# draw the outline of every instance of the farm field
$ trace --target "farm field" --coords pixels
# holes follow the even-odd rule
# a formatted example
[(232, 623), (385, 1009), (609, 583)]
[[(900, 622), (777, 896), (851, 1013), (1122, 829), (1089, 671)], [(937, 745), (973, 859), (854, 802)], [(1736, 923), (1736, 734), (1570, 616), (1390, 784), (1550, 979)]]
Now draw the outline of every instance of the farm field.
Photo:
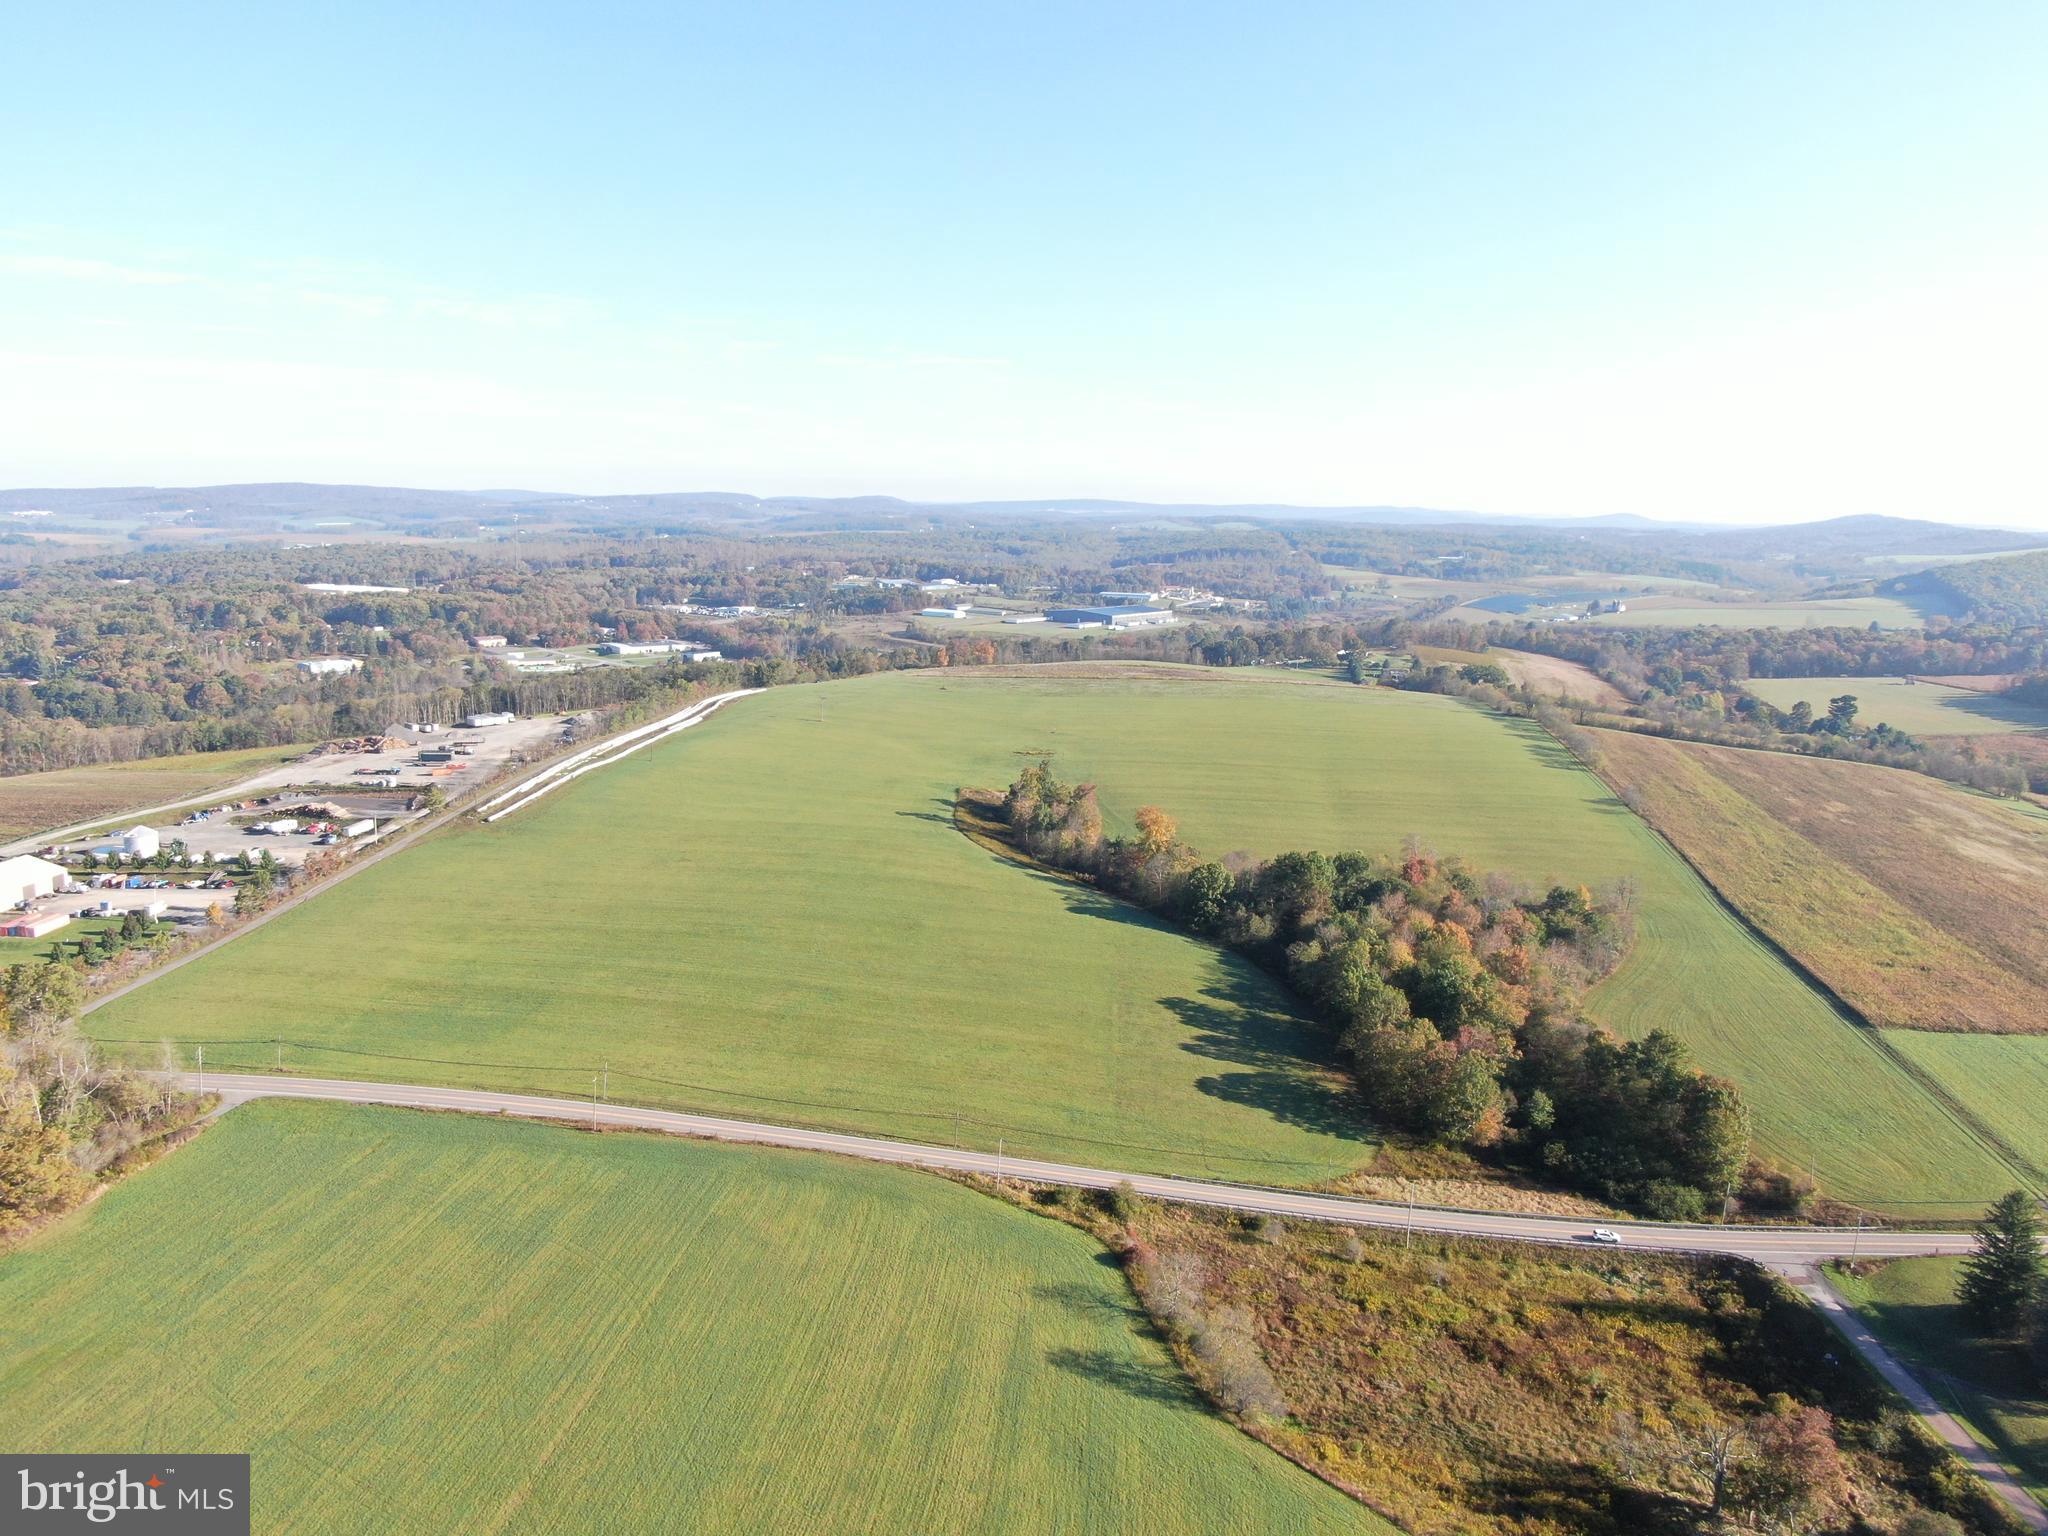
[(2034, 1033), (2048, 1031), (2048, 917), (2039, 896), (2048, 886), (2048, 822), (2023, 809), (1900, 769), (1677, 742), (1614, 731), (1599, 737), (1603, 766), (1614, 782), (1639, 796), (1643, 812), (1749, 917), (1873, 1023), (1905, 1029)]
[(1665, 626), (1672, 627), (1715, 626), (1765, 628), (1867, 627), (1874, 622), (1883, 628), (1919, 628), (1932, 610), (1921, 599), (1917, 603), (1889, 597), (1868, 597), (1747, 602), (1711, 602), (1676, 596), (1647, 598), (1629, 603), (1627, 611), (1581, 621), (1606, 626)]
[(303, 754), (308, 748), (300, 745), (203, 753), (0, 777), (0, 839), (13, 839), (134, 808), (141, 808), (201, 795), (214, 786), (225, 787)]
[[(1305, 1183), (1341, 1175), (1371, 1155), (1353, 1111), (1314, 1070), (1317, 1038), (1249, 966), (1061, 881), (1033, 878), (955, 833), (949, 811), (957, 786), (1007, 784), (1031, 752), (1056, 752), (1062, 774), (1097, 780), (1113, 824), (1148, 802), (1169, 808), (1189, 841), (1213, 854), (1313, 846), (1391, 851), (1411, 832), (1482, 867), (1599, 883), (1630, 875), (1640, 887), (1640, 942), (1591, 1002), (1595, 1015), (1627, 1034), (1667, 1026), (1689, 1041), (1703, 1065), (1742, 1082), (1767, 1152), (1806, 1165), (1850, 1199), (1935, 1201), (1968, 1211), (2013, 1182), (2006, 1168), (1894, 1063), (1742, 927), (1655, 836), (1541, 731), (1446, 699), (1282, 675), (1149, 665), (899, 673), (833, 685), (772, 690), (498, 825), (440, 836), (87, 1018), (90, 1032), (154, 1062), (159, 1041), (206, 1042), (208, 1063), (302, 1071), (584, 1094), (609, 1061), (613, 1094), (643, 1102), (949, 1141), (1135, 1168)], [(600, 850), (608, 895), (563, 902), (559, 878)]]
[(1563, 658), (1493, 646), (1484, 658), (1500, 664), (1518, 685), (1555, 697), (1568, 698), (1597, 706), (1621, 708), (1629, 704), (1626, 696), (1590, 668)]
[(1874, 1331), (1950, 1409), (1963, 1417), (1978, 1440), (1989, 1447), (2037, 1498), (2048, 1498), (2048, 1400), (2009, 1353), (1982, 1343), (1967, 1325), (1953, 1296), (1962, 1261), (1954, 1256), (1895, 1260), (1862, 1277), (1831, 1270), (1830, 1280), (1846, 1299), (1853, 1302)]
[(1889, 1037), (1894, 1046), (1951, 1094), (1966, 1103), (2004, 1140), (2039, 1168), (2048, 1171), (2048, 1035), (1985, 1036), (1901, 1031)]
[(1886, 723), (1915, 736), (1997, 734), (2022, 731), (2048, 734), (2048, 712), (1983, 692), (1897, 677), (1821, 677), (1813, 678), (1755, 678), (1744, 684), (1748, 691), (1783, 711), (1804, 700), (1818, 717), (1826, 714), (1830, 698), (1852, 693), (1859, 701), (1858, 725)]
[(258, 1530), (596, 1532), (1136, 1531), (1389, 1532), (1391, 1527), (1206, 1411), (1144, 1321), (1122, 1275), (1087, 1236), (929, 1176), (798, 1154), (409, 1111), (260, 1101), (235, 1110), (190, 1145), (0, 1261), (0, 1440), (20, 1450), (115, 1451), (143, 1444), (252, 1453)]

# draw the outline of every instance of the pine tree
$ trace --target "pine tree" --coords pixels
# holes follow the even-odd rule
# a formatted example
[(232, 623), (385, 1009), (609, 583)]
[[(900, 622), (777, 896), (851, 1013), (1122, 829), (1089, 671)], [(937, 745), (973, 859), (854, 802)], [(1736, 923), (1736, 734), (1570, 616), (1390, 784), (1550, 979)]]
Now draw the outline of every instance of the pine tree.
[(2041, 1250), (2041, 1220), (2030, 1197), (2016, 1190), (1996, 1201), (1977, 1228), (1976, 1249), (1965, 1261), (1956, 1296), (1986, 1333), (2003, 1337), (2018, 1335), (2042, 1298), (2048, 1267)]

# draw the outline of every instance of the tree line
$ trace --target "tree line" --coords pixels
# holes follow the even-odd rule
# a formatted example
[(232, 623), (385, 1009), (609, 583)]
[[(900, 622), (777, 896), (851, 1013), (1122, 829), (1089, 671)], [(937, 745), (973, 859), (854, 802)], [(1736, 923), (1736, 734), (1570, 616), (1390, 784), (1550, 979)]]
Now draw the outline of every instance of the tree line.
[(1537, 893), (1501, 873), (1482, 874), (1411, 842), (1397, 860), (1358, 853), (1289, 852), (1265, 861), (1207, 859), (1179, 839), (1172, 815), (1157, 807), (1140, 808), (1131, 838), (1107, 836), (1094, 785), (1062, 783), (1048, 761), (1022, 772), (1004, 796), (1003, 815), (1018, 846), (1047, 865), (1089, 876), (1103, 888), (1243, 954), (1279, 978), (1332, 1035), (1353, 1070), (1361, 1106), (1374, 1122), (1430, 1142), (1476, 1149), (1649, 1215), (1678, 1220), (1706, 1216), (1738, 1187), (1748, 1161), (1749, 1115), (1733, 1085), (1695, 1070), (1682, 1043), (1661, 1030), (1627, 1043), (1583, 1019), (1578, 1007), (1585, 988), (1618, 965), (1633, 939), (1633, 891), (1624, 883), (1601, 895), (1563, 884)]
[(0, 1240), (78, 1204), (100, 1183), (140, 1161), (199, 1116), (205, 1106), (199, 1098), (103, 1060), (74, 1027), (84, 988), (77, 967), (56, 960), (9, 967), (0, 980)]

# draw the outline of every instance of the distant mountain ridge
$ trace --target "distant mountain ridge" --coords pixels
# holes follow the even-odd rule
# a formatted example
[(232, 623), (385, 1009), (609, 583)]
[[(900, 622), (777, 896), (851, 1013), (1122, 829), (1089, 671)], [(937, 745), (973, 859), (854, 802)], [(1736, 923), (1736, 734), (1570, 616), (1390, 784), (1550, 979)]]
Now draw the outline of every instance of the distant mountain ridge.
[(398, 532), (435, 533), (524, 518), (565, 530), (619, 531), (668, 522), (827, 528), (863, 522), (942, 518), (1131, 518), (1323, 522), (1383, 526), (1579, 530), (1622, 536), (1657, 536), (1717, 558), (1766, 560), (1822, 556), (1987, 554), (2048, 543), (2047, 535), (1869, 514), (1763, 527), (1661, 520), (1634, 513), (1540, 517), (1401, 505), (1305, 506), (1282, 503), (1151, 503), (1110, 498), (1050, 498), (1041, 500), (917, 501), (884, 495), (758, 497), (732, 490), (593, 495), (508, 489), (459, 491), (355, 485), (278, 482), (190, 487), (29, 488), (0, 490), (0, 515), (41, 511), (63, 520), (216, 528), (229, 532), (318, 527), (320, 520), (358, 520)]

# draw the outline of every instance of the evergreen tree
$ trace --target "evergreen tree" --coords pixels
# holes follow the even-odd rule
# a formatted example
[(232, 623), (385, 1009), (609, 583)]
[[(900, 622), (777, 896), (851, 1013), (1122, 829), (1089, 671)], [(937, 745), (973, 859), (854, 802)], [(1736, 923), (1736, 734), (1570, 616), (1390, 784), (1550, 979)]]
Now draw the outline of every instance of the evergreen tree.
[(2008, 1338), (2020, 1332), (2042, 1297), (2048, 1269), (2042, 1254), (2040, 1218), (2032, 1200), (2021, 1191), (2014, 1191), (1995, 1202), (1977, 1229), (1975, 1250), (1965, 1261), (1956, 1296), (1986, 1333)]

